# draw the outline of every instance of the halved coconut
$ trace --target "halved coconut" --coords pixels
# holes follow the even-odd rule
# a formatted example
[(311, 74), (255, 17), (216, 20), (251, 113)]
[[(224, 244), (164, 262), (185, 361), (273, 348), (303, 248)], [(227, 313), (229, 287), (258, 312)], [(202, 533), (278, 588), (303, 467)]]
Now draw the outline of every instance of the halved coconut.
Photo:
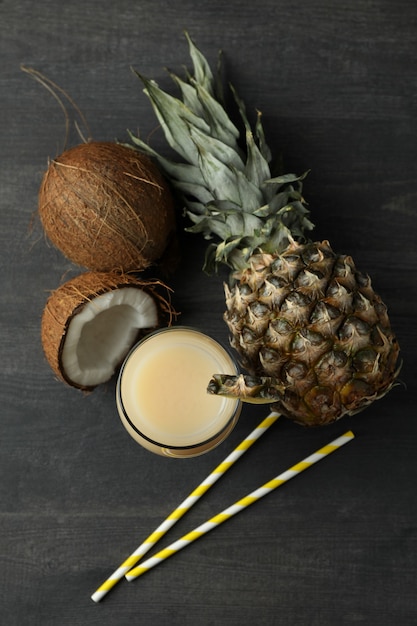
[[(174, 313), (169, 301), (168, 288), (159, 281), (139, 280), (133, 276), (115, 273), (86, 272), (68, 281), (55, 290), (48, 299), (42, 317), (42, 343), (47, 360), (58, 378), (75, 387), (82, 389), (90, 389), (110, 379), (130, 349), (140, 337), (160, 326), (166, 315), (169, 324)], [(160, 288), (164, 289), (166, 295), (160, 294)]]

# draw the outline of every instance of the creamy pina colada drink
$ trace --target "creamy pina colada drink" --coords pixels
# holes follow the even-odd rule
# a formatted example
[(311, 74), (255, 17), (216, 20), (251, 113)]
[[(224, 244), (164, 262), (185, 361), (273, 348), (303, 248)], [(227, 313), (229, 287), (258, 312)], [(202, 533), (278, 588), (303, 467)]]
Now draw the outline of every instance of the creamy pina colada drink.
[(126, 429), (137, 442), (153, 452), (163, 455), (177, 457), (189, 457), (207, 452), (224, 440), (237, 422), (240, 411), (240, 404), (238, 400), (207, 394), (208, 382), (214, 373), (237, 373), (236, 364), (226, 350), (214, 340), (201, 332), (186, 327), (172, 327), (150, 335), (139, 343), (130, 353), (122, 366), (117, 386), (117, 405), (119, 414)]

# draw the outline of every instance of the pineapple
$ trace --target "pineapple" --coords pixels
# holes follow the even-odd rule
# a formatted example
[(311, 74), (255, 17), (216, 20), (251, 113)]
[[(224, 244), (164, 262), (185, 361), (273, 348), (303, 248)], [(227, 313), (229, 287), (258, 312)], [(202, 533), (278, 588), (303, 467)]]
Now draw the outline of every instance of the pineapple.
[(266, 142), (260, 112), (252, 130), (242, 101), (231, 86), (245, 132), (244, 147), (240, 144), (241, 134), (226, 112), (219, 83), (205, 58), (186, 33), (194, 71), (183, 79), (171, 73), (179, 91), (179, 97), (167, 93), (153, 81), (139, 75), (170, 147), (180, 156), (179, 162), (169, 159), (158, 153), (134, 134), (130, 135), (133, 144), (155, 158), (183, 200), (191, 225), (187, 230), (201, 234), (209, 241), (204, 268), (208, 273), (225, 264), (229, 269), (230, 281), (224, 285), (226, 304), (225, 320), (230, 332), (231, 344), (238, 354), (245, 373), (238, 376), (214, 375), (208, 386), (209, 393), (238, 397), (247, 402), (269, 403), (282, 414), (299, 423), (312, 426), (330, 423), (347, 414), (354, 414), (387, 393), (397, 379), (399, 347), (382, 300), (374, 291), (368, 276), (359, 272), (350, 256), (335, 254), (328, 241), (314, 242), (307, 235), (314, 228), (301, 191), (305, 175), (283, 174), (274, 177), (271, 172), (271, 152)]

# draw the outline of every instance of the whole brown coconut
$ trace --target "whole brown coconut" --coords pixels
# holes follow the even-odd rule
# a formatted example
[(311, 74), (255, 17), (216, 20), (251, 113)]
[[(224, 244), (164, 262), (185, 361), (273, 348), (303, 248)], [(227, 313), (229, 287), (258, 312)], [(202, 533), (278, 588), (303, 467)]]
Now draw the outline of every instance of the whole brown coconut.
[(175, 313), (170, 303), (169, 290), (162, 282), (155, 280), (140, 280), (131, 275), (115, 273), (86, 272), (69, 280), (53, 291), (48, 299), (42, 315), (41, 334), (44, 352), (50, 366), (58, 378), (72, 386), (88, 390), (110, 379), (130, 349), (141, 337), (162, 325), (170, 325)]
[(156, 165), (145, 155), (129, 147), (111, 142), (90, 142), (73, 147), (51, 161), (42, 181), (39, 194), (39, 215), (47, 237), (71, 261), (90, 270), (105, 271), (117, 270), (123, 272), (140, 270), (159, 260), (175, 238), (175, 218), (173, 198), (168, 185)]

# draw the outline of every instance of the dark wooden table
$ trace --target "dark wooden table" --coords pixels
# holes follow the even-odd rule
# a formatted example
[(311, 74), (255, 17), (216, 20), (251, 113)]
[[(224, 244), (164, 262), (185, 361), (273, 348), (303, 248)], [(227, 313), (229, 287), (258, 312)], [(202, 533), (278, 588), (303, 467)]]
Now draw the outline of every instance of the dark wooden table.
[[(415, 626), (417, 622), (417, 425), (415, 403), (416, 384), (417, 258), (417, 8), (414, 0), (284, 2), (280, 0), (209, 2), (72, 0), (68, 2), (4, 0), (0, 4), (0, 148), (1, 361), (0, 422), (0, 623), (9, 626), (240, 625), (323, 626), (346, 624)], [(355, 431), (355, 441), (133, 583), (123, 582), (98, 606), (89, 597), (97, 587), (266, 414), (267, 408), (246, 408), (230, 439), (210, 454), (181, 462), (149, 454), (130, 439), (115, 414), (114, 380), (86, 396), (56, 381), (44, 358), (40, 341), (40, 319), (48, 292), (80, 271), (45, 241), (36, 217), (37, 193), (46, 162), (64, 148), (65, 118), (52, 96), (20, 70), (20, 64), (36, 68), (68, 92), (87, 118), (94, 140), (127, 139), (127, 128), (146, 136), (155, 129), (155, 119), (131, 66), (167, 84), (165, 65), (178, 72), (190, 61), (182, 30), (187, 29), (212, 63), (223, 48), (227, 74), (252, 112), (261, 108), (270, 145), (285, 155), (287, 170), (299, 172), (312, 168), (304, 187), (319, 238), (329, 238), (337, 251), (351, 253), (386, 301), (403, 351), (402, 384), (363, 413), (323, 429), (307, 430), (283, 419), (169, 532), (164, 546), (346, 430)], [(183, 237), (182, 264), (171, 282), (182, 323), (191, 324), (226, 342), (221, 279), (202, 274), (203, 242), (194, 235)], [(155, 134), (154, 146), (165, 147), (161, 135)], [(80, 141), (72, 125), (69, 143)]]

